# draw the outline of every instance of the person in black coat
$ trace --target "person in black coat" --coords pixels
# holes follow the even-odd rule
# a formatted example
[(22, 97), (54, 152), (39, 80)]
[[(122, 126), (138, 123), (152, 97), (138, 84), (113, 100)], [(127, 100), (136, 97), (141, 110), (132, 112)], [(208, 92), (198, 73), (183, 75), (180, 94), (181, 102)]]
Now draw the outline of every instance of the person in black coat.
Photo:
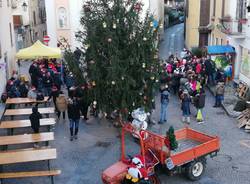
[(28, 90), (29, 92), (28, 87), (25, 83), (26, 82), (21, 82), (20, 86), (19, 87), (20, 97), (23, 98), (27, 98)]
[(59, 97), (60, 92), (56, 86), (52, 86), (52, 89), (50, 94), (49, 95), (48, 101), (52, 98), (55, 108), (55, 112), (59, 112), (58, 111), (56, 104), (56, 98)]
[(77, 88), (76, 91), (76, 97), (78, 101), (80, 106), (80, 110), (82, 114), (83, 117), (84, 115), (84, 120), (87, 121), (88, 119), (87, 114), (88, 110), (88, 106), (89, 106), (87, 99), (88, 101), (87, 96), (87, 88), (85, 84), (81, 85), (83, 86)]
[(42, 116), (38, 111), (38, 107), (36, 106), (35, 105), (32, 109), (32, 113), (29, 117), (29, 118), (31, 122), (31, 128), (33, 129), (34, 133), (39, 133), (40, 124), (40, 120), (42, 117)]
[(44, 93), (44, 95), (46, 96), (50, 95), (52, 86), (53, 86), (53, 78), (51, 76), (50, 72), (46, 72), (48, 73), (44, 76), (43, 77), (43, 84), (45, 92), (44, 90), (45, 95)]
[[(40, 120), (42, 117), (42, 116), (38, 111), (38, 107), (36, 106), (35, 105), (32, 109), (32, 113), (29, 117), (31, 124), (31, 128), (33, 129), (34, 133), (39, 133), (40, 124)], [(38, 147), (38, 143), (36, 143), (35, 142), (34, 147)]]
[(73, 141), (74, 138), (77, 139), (77, 136), (79, 127), (80, 113), (80, 109), (79, 104), (76, 98), (77, 97), (71, 97), (70, 99), (69, 97), (68, 104), (68, 116), (70, 123), (70, 141)]
[[(197, 114), (199, 110), (200, 110), (203, 115), (203, 109), (205, 106), (205, 101), (206, 95), (204, 90), (202, 89), (204, 88), (201, 88), (200, 93), (196, 94), (196, 96), (194, 98), (194, 104), (197, 110)], [(202, 122), (204, 121), (202, 120), (198, 120), (197, 118), (197, 121), (201, 123)]]

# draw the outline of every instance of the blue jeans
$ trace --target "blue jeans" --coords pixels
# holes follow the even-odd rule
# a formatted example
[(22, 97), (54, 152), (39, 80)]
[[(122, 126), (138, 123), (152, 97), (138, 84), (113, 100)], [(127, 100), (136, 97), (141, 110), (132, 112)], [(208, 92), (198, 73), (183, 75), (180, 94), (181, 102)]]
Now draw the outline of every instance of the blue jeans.
[[(78, 129), (79, 125), (79, 119), (69, 119), (70, 123), (70, 133), (72, 137), (73, 135), (73, 134), (77, 135), (78, 131), (79, 127)], [(74, 134), (74, 129), (75, 129), (75, 133)]]
[(162, 123), (167, 120), (167, 109), (168, 103), (161, 103), (161, 107), (160, 118), (160, 122)]
[(215, 106), (220, 107), (224, 98), (224, 96), (222, 95), (216, 95), (215, 100)]

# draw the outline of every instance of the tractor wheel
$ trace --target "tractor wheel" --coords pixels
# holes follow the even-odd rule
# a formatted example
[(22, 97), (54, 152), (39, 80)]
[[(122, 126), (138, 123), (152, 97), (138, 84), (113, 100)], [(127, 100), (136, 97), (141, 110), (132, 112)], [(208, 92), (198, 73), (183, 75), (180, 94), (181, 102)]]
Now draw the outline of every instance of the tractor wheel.
[(186, 166), (186, 175), (190, 180), (195, 181), (199, 180), (202, 176), (205, 170), (205, 167), (206, 163), (205, 159), (200, 159), (195, 161), (194, 161), (190, 163)]

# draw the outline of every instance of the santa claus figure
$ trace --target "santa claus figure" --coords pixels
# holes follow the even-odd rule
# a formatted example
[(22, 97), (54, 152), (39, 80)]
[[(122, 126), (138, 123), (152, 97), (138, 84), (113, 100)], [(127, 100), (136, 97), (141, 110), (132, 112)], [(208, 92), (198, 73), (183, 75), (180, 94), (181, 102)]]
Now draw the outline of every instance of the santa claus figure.
[(146, 170), (145, 166), (145, 162), (143, 158), (141, 157), (143, 156), (137, 155), (139, 156), (135, 156), (132, 160), (132, 163), (129, 168), (128, 171), (128, 176), (130, 176), (126, 178), (134, 183), (136, 183), (143, 180), (148, 180), (147, 170)]

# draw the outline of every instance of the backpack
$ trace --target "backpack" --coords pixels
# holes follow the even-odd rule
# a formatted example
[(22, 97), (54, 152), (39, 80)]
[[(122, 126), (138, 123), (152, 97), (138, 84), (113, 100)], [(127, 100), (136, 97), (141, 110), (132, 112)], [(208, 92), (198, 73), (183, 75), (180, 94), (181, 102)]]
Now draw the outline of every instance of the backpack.
[(7, 93), (2, 93), (1, 97), (1, 101), (4, 103), (5, 103), (8, 97)]

